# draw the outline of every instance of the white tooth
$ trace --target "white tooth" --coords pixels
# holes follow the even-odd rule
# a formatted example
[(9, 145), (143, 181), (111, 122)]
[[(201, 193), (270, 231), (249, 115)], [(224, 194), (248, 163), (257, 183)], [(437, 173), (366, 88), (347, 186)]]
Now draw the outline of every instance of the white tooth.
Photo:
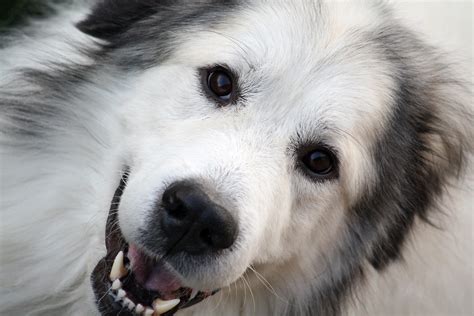
[(118, 298), (121, 299), (125, 297), (126, 296), (126, 292), (124, 290), (120, 289), (119, 288), (117, 295)]
[(130, 310), (134, 310), (132, 309), (136, 306), (135, 305), (129, 298), (125, 298), (123, 302), (123, 305), (128, 307)]
[(138, 314), (140, 314), (145, 311), (145, 309), (143, 305), (139, 304), (138, 303), (135, 309), (135, 312)]
[(143, 313), (144, 316), (152, 316), (154, 313), (153, 309), (147, 307)]
[(124, 256), (123, 251), (120, 251), (114, 260), (109, 277), (111, 281), (114, 281), (126, 275), (127, 271), (125, 267), (123, 262)]
[(172, 309), (177, 305), (180, 303), (180, 299), (165, 300), (157, 299), (152, 304), (154, 310), (157, 314), (161, 314), (166, 312)]
[(112, 287), (110, 287), (114, 290), (117, 290), (121, 288), (122, 284), (120, 281), (121, 280), (116, 279), (112, 284)]
[(192, 299), (197, 295), (198, 291), (199, 290), (193, 289), (192, 290), (190, 297), (190, 301)]

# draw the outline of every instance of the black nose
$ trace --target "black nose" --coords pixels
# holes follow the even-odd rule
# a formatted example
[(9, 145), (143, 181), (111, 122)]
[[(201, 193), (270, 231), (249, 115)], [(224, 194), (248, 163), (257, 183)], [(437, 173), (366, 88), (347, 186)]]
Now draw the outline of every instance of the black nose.
[(166, 189), (162, 198), (162, 208), (163, 214), (161, 222), (162, 228), (171, 252), (186, 252), (192, 254), (202, 254), (208, 252), (229, 248), (234, 242), (237, 234), (238, 226), (230, 212), (210, 199), (208, 195), (201, 190), (198, 185), (186, 182), (179, 182), (173, 184)]

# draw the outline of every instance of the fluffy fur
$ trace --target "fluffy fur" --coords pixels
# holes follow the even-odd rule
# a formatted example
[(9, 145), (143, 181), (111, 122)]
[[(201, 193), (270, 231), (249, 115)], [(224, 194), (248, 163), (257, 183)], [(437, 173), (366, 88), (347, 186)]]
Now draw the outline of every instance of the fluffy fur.
[[(182, 256), (170, 259), (185, 284), (197, 288), (224, 288), (221, 292), (194, 307), (181, 311), (179, 315), (305, 315), (370, 314), (374, 315), (471, 314), (473, 310), (470, 187), (466, 180), (473, 140), (472, 93), (436, 50), (401, 25), (384, 4), (313, 1), (103, 1), (91, 9), (85, 2), (76, 2), (48, 20), (37, 22), (24, 29), (25, 39), (10, 33), (0, 54), (0, 82), (1, 226), (0, 313), (7, 315), (98, 315), (89, 279), (92, 269), (105, 252), (104, 231), (108, 208), (125, 166), (131, 171), (118, 211), (120, 227), (128, 241), (146, 245), (147, 221), (155, 210), (153, 206), (170, 183), (188, 178), (199, 182), (233, 212), (241, 227), (234, 247), (211, 260), (194, 261)], [(213, 65), (227, 65), (237, 76), (241, 97), (232, 105), (220, 107), (203, 92), (198, 70)], [(335, 150), (339, 162), (337, 179), (314, 181), (298, 166), (298, 150), (322, 142)]]

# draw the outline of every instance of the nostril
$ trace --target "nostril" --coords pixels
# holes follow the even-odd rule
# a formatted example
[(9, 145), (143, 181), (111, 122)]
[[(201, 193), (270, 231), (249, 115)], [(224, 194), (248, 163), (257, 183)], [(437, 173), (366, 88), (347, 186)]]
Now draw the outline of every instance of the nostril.
[(181, 205), (180, 206), (172, 209), (170, 207), (168, 210), (168, 214), (176, 219), (180, 220), (184, 219), (187, 215), (187, 211), (186, 208)]
[(185, 218), (187, 214), (187, 209), (182, 200), (178, 197), (177, 192), (176, 190), (172, 189), (171, 190), (167, 190), (163, 195), (162, 199), (164, 208), (166, 209), (169, 215), (175, 218), (180, 220)]
[(236, 229), (235, 224), (231, 222), (225, 223), (223, 222), (218, 224), (215, 228), (205, 228), (200, 231), (199, 236), (200, 240), (207, 245), (207, 246), (216, 250), (229, 248), (233, 243), (235, 239), (236, 235)]

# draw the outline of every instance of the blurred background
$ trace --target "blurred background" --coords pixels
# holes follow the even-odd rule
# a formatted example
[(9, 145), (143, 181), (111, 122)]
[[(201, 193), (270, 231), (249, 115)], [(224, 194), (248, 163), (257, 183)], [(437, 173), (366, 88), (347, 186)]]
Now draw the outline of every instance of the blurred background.
[(462, 64), (465, 68), (464, 69), (474, 82), (473, 67), (473, 18), (474, 0), (391, 0), (399, 17), (404, 20), (408, 26), (412, 29), (422, 34), (431, 43), (444, 49), (449, 55), (453, 62)]

